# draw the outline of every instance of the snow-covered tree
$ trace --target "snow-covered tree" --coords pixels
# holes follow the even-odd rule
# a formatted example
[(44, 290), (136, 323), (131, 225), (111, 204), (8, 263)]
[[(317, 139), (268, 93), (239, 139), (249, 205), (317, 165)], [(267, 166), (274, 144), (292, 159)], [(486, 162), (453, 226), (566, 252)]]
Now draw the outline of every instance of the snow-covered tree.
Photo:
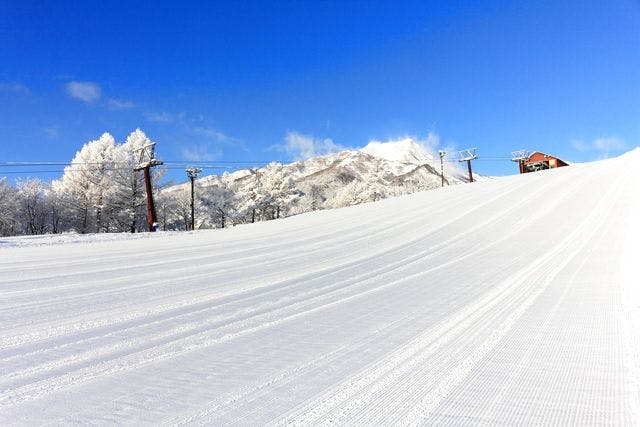
[(0, 236), (5, 236), (12, 235), (17, 233), (17, 223), (16, 219), (17, 203), (17, 199), (16, 190), (10, 186), (5, 178), (0, 178)]
[(282, 164), (275, 162), (271, 162), (264, 170), (261, 177), (261, 187), (263, 191), (265, 202), (265, 206), (269, 209), (271, 218), (272, 219), (280, 217), (282, 212), (287, 210), (299, 197), (299, 192), (295, 187), (294, 181), (290, 174), (287, 174)]
[(18, 219), (22, 228), (22, 233), (31, 235), (38, 234), (43, 234), (49, 231), (49, 227), (48, 218), (50, 213), (45, 195), (45, 189), (42, 183), (38, 178), (33, 179), (23, 180), (18, 181), (17, 185)]
[(236, 194), (238, 198), (238, 203), (237, 205), (239, 213), (247, 220), (253, 223), (259, 218), (258, 216), (265, 205), (266, 199), (262, 186), (261, 176), (262, 172), (259, 170), (252, 170), (251, 174), (241, 179), (236, 185)]
[(229, 219), (234, 219), (236, 214), (237, 197), (233, 189), (233, 180), (230, 174), (225, 172), (217, 184), (203, 189), (201, 198), (204, 209), (207, 213), (209, 218), (216, 227), (225, 228)]
[(146, 197), (143, 171), (133, 171), (138, 162), (136, 150), (153, 142), (139, 129), (135, 129), (128, 137), (125, 143), (117, 146), (114, 151), (114, 161), (115, 167), (112, 174), (113, 193), (112, 198), (113, 207), (115, 211), (114, 220), (119, 231), (126, 231), (133, 232), (144, 230), (146, 226)]
[(306, 195), (309, 200), (309, 205), (311, 210), (317, 210), (321, 209), (323, 204), (326, 199), (324, 195), (324, 189), (319, 185), (315, 184), (311, 186), (309, 191)]
[(391, 179), (383, 167), (378, 162), (375, 168), (369, 170), (362, 176), (362, 180), (367, 188), (366, 194), (361, 197), (371, 199), (368, 201), (376, 201), (387, 197), (392, 192), (390, 183)]
[(109, 231), (112, 213), (110, 203), (115, 190), (112, 179), (114, 164), (115, 140), (109, 133), (105, 133), (97, 140), (88, 142), (76, 154), (70, 166), (65, 167), (63, 176), (60, 180), (52, 182), (52, 189), (65, 207), (65, 212), (69, 217), (72, 228), (81, 233)]
[(49, 188), (45, 189), (45, 197), (48, 205), (49, 229), (50, 232), (56, 234), (68, 229), (69, 229), (69, 222), (68, 217), (64, 216), (65, 210), (64, 204), (57, 193), (53, 191), (49, 185)]
[(298, 203), (294, 206), (290, 212), (297, 213), (307, 212), (312, 211), (319, 210), (323, 208), (326, 200), (325, 192), (325, 188), (318, 184), (312, 184), (308, 190), (303, 193)]
[(191, 198), (190, 189), (186, 187), (170, 191), (165, 193), (161, 192), (160, 203), (166, 205), (162, 208), (166, 217), (162, 219), (165, 223), (164, 226), (161, 224), (162, 229), (177, 230), (189, 230), (191, 222)]
[(374, 191), (364, 182), (359, 180), (355, 180), (347, 184), (337, 191), (333, 198), (329, 201), (328, 205), (333, 208), (337, 208), (349, 206), (372, 201), (374, 196)]
[(175, 217), (174, 213), (176, 204), (175, 196), (166, 191), (160, 191), (155, 199), (157, 218), (160, 230), (166, 231), (167, 230), (171, 230), (184, 229), (182, 225), (178, 226), (175, 222)]

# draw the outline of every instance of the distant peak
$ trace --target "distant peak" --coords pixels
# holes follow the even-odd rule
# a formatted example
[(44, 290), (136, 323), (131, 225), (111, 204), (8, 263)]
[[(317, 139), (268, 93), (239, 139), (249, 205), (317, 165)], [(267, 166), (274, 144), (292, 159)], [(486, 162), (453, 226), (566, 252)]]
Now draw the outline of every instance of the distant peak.
[(433, 161), (434, 157), (424, 145), (412, 138), (405, 138), (397, 140), (384, 142), (378, 141), (372, 141), (360, 151), (370, 155), (390, 161), (394, 161), (406, 163), (423, 163)]

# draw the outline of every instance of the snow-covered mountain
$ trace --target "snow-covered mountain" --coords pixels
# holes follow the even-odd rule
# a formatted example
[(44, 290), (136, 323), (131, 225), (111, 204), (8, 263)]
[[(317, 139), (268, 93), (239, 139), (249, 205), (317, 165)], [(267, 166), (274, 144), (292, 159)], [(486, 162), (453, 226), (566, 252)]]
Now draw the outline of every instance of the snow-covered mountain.
[[(410, 193), (417, 191), (441, 187), (440, 159), (417, 141), (410, 137), (396, 141), (384, 142), (371, 142), (360, 150), (346, 150), (331, 154), (294, 162), (283, 166), (286, 172), (292, 178), (296, 186), (302, 193), (309, 193), (314, 186), (322, 192), (324, 199), (330, 203), (346, 185), (378, 186), (378, 191), (387, 196)], [(445, 163), (445, 185), (455, 185), (469, 180), (455, 165)], [(240, 170), (231, 174), (234, 180), (240, 184), (252, 174), (249, 170)], [(221, 177), (215, 176), (202, 177), (198, 182), (205, 187), (218, 184)]]
[[(360, 150), (348, 150), (325, 156), (313, 158), (289, 165), (295, 179), (303, 185), (316, 184), (327, 186), (341, 186), (354, 180), (359, 180), (366, 182), (373, 177), (380, 177), (384, 184), (390, 187), (402, 187), (408, 184), (425, 189), (441, 187), (440, 165), (439, 160), (423, 146), (414, 140), (408, 138), (403, 140), (388, 142), (372, 142)], [(445, 182), (449, 184), (458, 184), (467, 180), (457, 169), (451, 169), (448, 164), (445, 173)]]

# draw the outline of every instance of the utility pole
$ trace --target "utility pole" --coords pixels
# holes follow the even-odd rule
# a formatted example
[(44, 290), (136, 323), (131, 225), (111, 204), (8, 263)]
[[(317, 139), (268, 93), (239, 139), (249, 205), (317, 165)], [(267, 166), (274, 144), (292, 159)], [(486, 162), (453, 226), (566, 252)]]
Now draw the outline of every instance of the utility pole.
[(513, 152), (512, 153), (512, 158), (511, 160), (518, 163), (519, 167), (519, 173), (521, 174), (525, 173), (525, 168), (524, 163), (526, 159), (528, 159), (529, 155), (528, 150), (518, 150)]
[(147, 198), (147, 219), (148, 231), (152, 232), (156, 231), (157, 225), (157, 220), (155, 207), (153, 197), (150, 168), (156, 166), (164, 164), (161, 160), (157, 160), (154, 155), (155, 143), (152, 142), (144, 146), (133, 151), (135, 152), (139, 152), (139, 159), (138, 164), (134, 169), (134, 171), (144, 170), (145, 186)]
[(194, 207), (194, 182), (198, 175), (202, 172), (202, 168), (188, 167), (186, 171), (190, 180), (191, 186), (191, 230), (195, 230)]
[(476, 148), (470, 148), (472, 149), (467, 149), (459, 151), (459, 162), (463, 162), (466, 161), (468, 168), (469, 182), (474, 182), (471, 165), (471, 161), (477, 158), (476, 152)]
[(444, 150), (439, 150), (439, 153), (441, 165), (441, 175), (442, 181), (441, 186), (444, 187), (445, 178), (444, 177), (444, 158), (446, 155), (446, 151)]

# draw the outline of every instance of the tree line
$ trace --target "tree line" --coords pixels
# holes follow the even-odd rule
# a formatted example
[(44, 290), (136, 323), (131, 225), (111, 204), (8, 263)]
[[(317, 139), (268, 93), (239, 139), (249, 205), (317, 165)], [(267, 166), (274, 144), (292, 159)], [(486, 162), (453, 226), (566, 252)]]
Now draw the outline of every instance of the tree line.
[[(20, 180), (12, 187), (5, 178), (0, 178), (0, 236), (73, 232), (78, 233), (137, 232), (146, 231), (146, 197), (143, 172), (134, 170), (138, 162), (135, 152), (152, 141), (140, 130), (136, 128), (121, 145), (108, 133), (88, 142), (78, 151), (60, 179), (47, 183), (37, 178)], [(267, 220), (318, 209), (343, 207), (430, 188), (428, 183), (415, 181), (399, 182), (395, 176), (379, 165), (370, 168), (360, 174), (341, 172), (336, 175), (337, 186), (330, 189), (325, 185), (309, 183), (301, 190), (293, 180), (291, 170), (279, 163), (273, 162), (263, 168), (238, 173), (207, 177), (196, 181), (195, 198), (195, 228), (222, 228), (238, 224)], [(162, 230), (189, 230), (191, 223), (191, 194), (189, 184), (157, 186), (163, 174), (162, 168), (154, 168), (153, 176), (158, 228)]]
[[(109, 133), (85, 144), (65, 169), (61, 178), (48, 184), (36, 178), (17, 181), (12, 187), (5, 178), (0, 178), (0, 236), (72, 232), (80, 233), (137, 232), (146, 231), (146, 197), (143, 172), (133, 170), (137, 164), (136, 150), (152, 142), (140, 129), (131, 133), (123, 144), (118, 144)], [(266, 167), (236, 181), (227, 172), (208, 186), (198, 186), (196, 201), (196, 223), (199, 228), (222, 227), (232, 224), (278, 218), (288, 213), (291, 207), (302, 195), (294, 186), (293, 180), (285, 172), (281, 164), (272, 163)], [(163, 230), (184, 230), (190, 227), (190, 196), (185, 186), (170, 186), (161, 189), (156, 185), (154, 189), (159, 226)], [(153, 174), (156, 184), (163, 174), (162, 170)]]

